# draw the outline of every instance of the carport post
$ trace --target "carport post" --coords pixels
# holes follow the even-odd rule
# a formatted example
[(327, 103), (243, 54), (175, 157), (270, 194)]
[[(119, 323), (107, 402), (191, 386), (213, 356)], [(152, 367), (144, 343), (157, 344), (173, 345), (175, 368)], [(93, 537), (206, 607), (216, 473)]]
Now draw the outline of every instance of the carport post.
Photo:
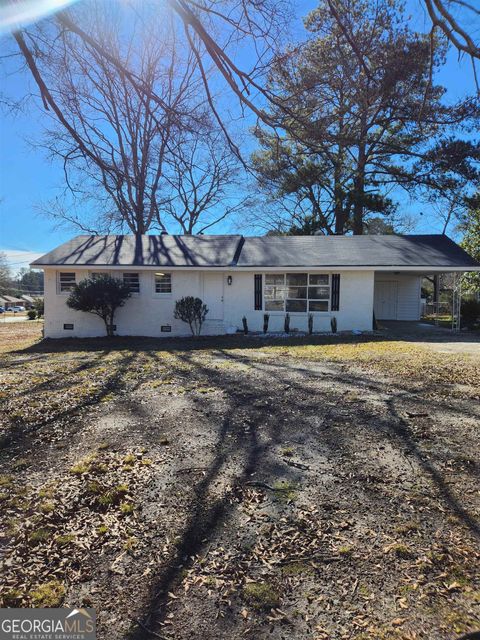
[(438, 321), (439, 309), (439, 276), (438, 274), (434, 274), (433, 279), (433, 295), (435, 315), (435, 325), (439, 326), (438, 325), (439, 319)]
[(456, 331), (460, 331), (461, 327), (461, 303), (462, 277), (459, 278), (457, 272), (455, 272), (454, 275), (452, 293), (452, 330)]

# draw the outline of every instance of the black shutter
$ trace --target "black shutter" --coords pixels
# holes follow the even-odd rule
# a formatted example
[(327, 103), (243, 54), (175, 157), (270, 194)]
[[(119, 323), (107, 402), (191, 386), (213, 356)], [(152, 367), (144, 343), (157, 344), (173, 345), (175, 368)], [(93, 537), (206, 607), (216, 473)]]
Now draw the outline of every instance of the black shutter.
[(331, 311), (339, 311), (340, 291), (340, 274), (332, 274), (331, 279)]
[(254, 310), (262, 310), (262, 274), (254, 274)]

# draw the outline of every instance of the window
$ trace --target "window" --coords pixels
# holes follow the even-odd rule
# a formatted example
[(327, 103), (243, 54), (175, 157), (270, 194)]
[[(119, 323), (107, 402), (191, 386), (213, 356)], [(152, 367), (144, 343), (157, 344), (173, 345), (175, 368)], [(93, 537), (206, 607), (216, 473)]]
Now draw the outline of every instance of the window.
[(60, 272), (58, 276), (58, 290), (60, 293), (64, 293), (72, 291), (76, 283), (76, 274), (73, 272)]
[(266, 274), (265, 279), (265, 311), (283, 311), (284, 309), (285, 276), (284, 274)]
[(315, 312), (328, 312), (330, 297), (330, 278), (328, 274), (288, 273), (284, 274), (265, 274), (265, 311), (284, 311), (296, 313)]
[(105, 271), (97, 271), (93, 272), (90, 272), (90, 278), (94, 279), (99, 277), (100, 276), (105, 276), (109, 275), (109, 272)]
[(155, 293), (160, 294), (170, 294), (172, 291), (171, 273), (155, 273)]
[(140, 289), (139, 274), (137, 273), (132, 273), (128, 272), (123, 274), (123, 280), (124, 284), (128, 285), (132, 293), (139, 293)]

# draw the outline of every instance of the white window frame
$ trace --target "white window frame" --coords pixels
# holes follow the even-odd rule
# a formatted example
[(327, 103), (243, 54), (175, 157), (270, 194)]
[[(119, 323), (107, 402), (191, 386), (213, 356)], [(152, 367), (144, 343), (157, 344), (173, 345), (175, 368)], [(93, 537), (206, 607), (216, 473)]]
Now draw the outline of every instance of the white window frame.
[(125, 281), (125, 276), (136, 275), (137, 275), (138, 279), (138, 291), (135, 291), (131, 290), (131, 295), (134, 296), (139, 296), (141, 292), (141, 279), (140, 272), (136, 271), (125, 271), (127, 272), (122, 272), (122, 280), (125, 284), (129, 284), (129, 283)]
[[(156, 297), (167, 298), (173, 296), (173, 276), (172, 272), (153, 272), (153, 295)], [(170, 292), (157, 292), (157, 274), (159, 277), (160, 273), (164, 276), (170, 276)]]
[(73, 274), (74, 278), (74, 282), (72, 283), (71, 283), (74, 287), (76, 283), (77, 285), (77, 275), (75, 271), (67, 270), (63, 271), (57, 271), (57, 294), (60, 295), (68, 295), (70, 294), (72, 289), (64, 290), (62, 288), (61, 274)]
[[(282, 273), (276, 272), (265, 273), (263, 279), (263, 310), (270, 314), (283, 314), (287, 313), (286, 307), (287, 305), (287, 300), (299, 300), (306, 301), (306, 311), (288, 311), (289, 314), (309, 315), (309, 313), (316, 314), (327, 314), (331, 313), (331, 274), (324, 272), (289, 272), (287, 271)], [(267, 309), (267, 292), (269, 287), (275, 287), (279, 287), (283, 292), (283, 309), (275, 309), (271, 310)], [(313, 299), (308, 297), (309, 288), (322, 287), (328, 288), (328, 298), (321, 298)], [(289, 287), (300, 287), (306, 289), (306, 298), (287, 298), (287, 291)], [(287, 285), (287, 277), (290, 275), (307, 275), (307, 285)], [(311, 301), (327, 302), (327, 309), (322, 311), (314, 310), (310, 311), (309, 303)], [(283, 284), (273, 285), (267, 283), (268, 276), (283, 276)], [(311, 284), (311, 276), (326, 276), (328, 280), (326, 284)]]

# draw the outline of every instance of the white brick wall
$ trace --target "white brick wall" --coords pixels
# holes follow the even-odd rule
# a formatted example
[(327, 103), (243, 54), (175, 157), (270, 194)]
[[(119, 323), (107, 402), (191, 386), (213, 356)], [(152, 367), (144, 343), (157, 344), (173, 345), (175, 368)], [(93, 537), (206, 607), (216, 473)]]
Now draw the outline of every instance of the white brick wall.
[[(204, 287), (203, 271), (172, 270), (172, 295), (154, 294), (154, 270), (137, 270), (140, 275), (140, 293), (132, 296), (116, 315), (117, 335), (155, 336), (190, 335), (189, 326), (172, 318), (175, 301), (186, 295), (200, 296), (209, 305), (208, 295)], [(334, 271), (341, 274), (340, 289), (340, 310), (335, 312), (315, 314), (314, 331), (329, 331), (331, 316), (337, 317), (338, 330), (372, 330), (374, 275), (372, 271)], [(72, 270), (45, 268), (45, 336), (50, 338), (71, 337), (92, 337), (105, 335), (103, 321), (91, 314), (73, 311), (66, 306), (67, 294), (57, 294), (57, 272)], [(249, 327), (252, 331), (262, 331), (264, 311), (254, 311), (254, 274), (261, 271), (231, 271), (222, 273), (224, 298), (223, 325), (212, 321), (206, 323), (203, 334), (217, 333), (224, 328), (242, 328), (242, 316), (247, 316)], [(291, 329), (307, 330), (307, 314), (291, 313)], [(284, 312), (270, 312), (269, 330), (283, 330)], [(88, 276), (89, 271), (85, 269), (76, 269), (77, 282)], [(171, 325), (172, 333), (161, 333), (161, 325)], [(74, 330), (63, 330), (64, 323), (74, 324)], [(228, 286), (227, 281), (229, 274), (232, 278), (232, 284)], [(121, 274), (122, 270), (110, 272)]]

